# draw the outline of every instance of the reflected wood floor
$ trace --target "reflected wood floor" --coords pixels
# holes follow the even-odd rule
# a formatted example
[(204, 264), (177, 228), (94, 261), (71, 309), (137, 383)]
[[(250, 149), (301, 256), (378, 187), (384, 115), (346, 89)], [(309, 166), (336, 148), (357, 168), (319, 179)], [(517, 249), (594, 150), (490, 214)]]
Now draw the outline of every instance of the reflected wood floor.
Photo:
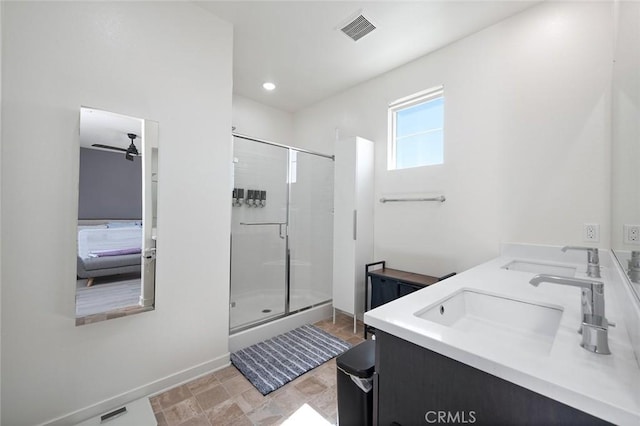
[(86, 287), (87, 279), (78, 279), (76, 285), (76, 317), (88, 316), (90, 315), (138, 305), (141, 292), (141, 279), (140, 274), (122, 274), (95, 278), (93, 286)]
[[(227, 367), (193, 381), (171, 389), (150, 399), (159, 426), (207, 426), (230, 425), (274, 425), (299, 423), (301, 412), (309, 411), (307, 407), (301, 409), (305, 404), (313, 410), (312, 414), (318, 419), (325, 419), (327, 424), (337, 424), (336, 364), (333, 358), (266, 396), (257, 391), (233, 365)], [(313, 324), (320, 328), (354, 345), (363, 341), (363, 324), (358, 322), (357, 334), (353, 334), (353, 318), (338, 313), (335, 325), (330, 318)]]
[(78, 279), (76, 285), (76, 325), (84, 325), (106, 320), (135, 314), (151, 310), (154, 308), (140, 306), (139, 302), (141, 291), (141, 281), (140, 274), (132, 273), (96, 278), (93, 285), (89, 287), (86, 286), (87, 279)]

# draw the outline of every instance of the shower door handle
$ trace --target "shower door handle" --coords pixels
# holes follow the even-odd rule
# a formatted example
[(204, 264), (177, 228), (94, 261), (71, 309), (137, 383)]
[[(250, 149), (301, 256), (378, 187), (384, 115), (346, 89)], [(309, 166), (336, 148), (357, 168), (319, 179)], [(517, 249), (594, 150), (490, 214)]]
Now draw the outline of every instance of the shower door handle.
[[(279, 236), (281, 239), (285, 239), (287, 234), (286, 227), (288, 222), (240, 222), (239, 225), (250, 226), (272, 225), (278, 225), (279, 229)], [(284, 228), (284, 233), (283, 230), (283, 226)]]
[(357, 210), (354, 210), (353, 213), (353, 240), (356, 241), (357, 239)]
[(241, 222), (238, 224), (242, 225), (249, 226), (270, 225), (286, 225), (286, 222)]

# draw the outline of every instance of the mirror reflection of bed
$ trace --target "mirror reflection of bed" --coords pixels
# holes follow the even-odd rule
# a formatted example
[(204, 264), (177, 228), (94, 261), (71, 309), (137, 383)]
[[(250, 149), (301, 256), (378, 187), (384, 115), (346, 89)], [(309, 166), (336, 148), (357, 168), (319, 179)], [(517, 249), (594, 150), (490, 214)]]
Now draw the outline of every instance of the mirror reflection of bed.
[(154, 301), (155, 255), (155, 204), (157, 176), (157, 123), (85, 107), (81, 109), (80, 130), (80, 156), (77, 241), (76, 314), (76, 326), (128, 315), (153, 309)]
[(88, 221), (79, 219), (78, 230), (77, 285), (76, 290), (76, 317), (83, 317), (126, 308), (138, 306), (141, 292), (141, 261), (142, 239), (142, 220), (135, 221), (113, 220)]

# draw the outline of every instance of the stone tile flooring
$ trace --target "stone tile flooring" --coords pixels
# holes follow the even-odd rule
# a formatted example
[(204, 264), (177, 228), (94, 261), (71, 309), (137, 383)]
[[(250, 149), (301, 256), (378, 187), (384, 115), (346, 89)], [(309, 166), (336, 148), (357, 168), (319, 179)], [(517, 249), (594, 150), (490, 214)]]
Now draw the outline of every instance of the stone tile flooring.
[[(233, 365), (149, 398), (159, 426), (199, 426), (299, 424), (301, 413), (309, 412), (318, 419), (324, 418), (329, 424), (337, 424), (336, 363), (334, 358), (301, 376), (277, 390), (265, 396), (255, 389)], [(313, 324), (354, 345), (363, 341), (362, 323), (358, 322), (357, 334), (353, 333), (353, 319), (345, 315), (338, 315), (334, 325), (331, 318)]]

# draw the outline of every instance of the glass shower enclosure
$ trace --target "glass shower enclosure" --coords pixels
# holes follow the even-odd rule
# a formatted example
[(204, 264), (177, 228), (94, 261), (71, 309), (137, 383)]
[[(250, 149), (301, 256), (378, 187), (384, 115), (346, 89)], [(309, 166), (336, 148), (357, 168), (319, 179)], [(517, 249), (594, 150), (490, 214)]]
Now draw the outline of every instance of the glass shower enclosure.
[(237, 332), (330, 301), (332, 288), (333, 202), (333, 157), (242, 135), (233, 134), (234, 184), (232, 199), (230, 313), (230, 332)]

